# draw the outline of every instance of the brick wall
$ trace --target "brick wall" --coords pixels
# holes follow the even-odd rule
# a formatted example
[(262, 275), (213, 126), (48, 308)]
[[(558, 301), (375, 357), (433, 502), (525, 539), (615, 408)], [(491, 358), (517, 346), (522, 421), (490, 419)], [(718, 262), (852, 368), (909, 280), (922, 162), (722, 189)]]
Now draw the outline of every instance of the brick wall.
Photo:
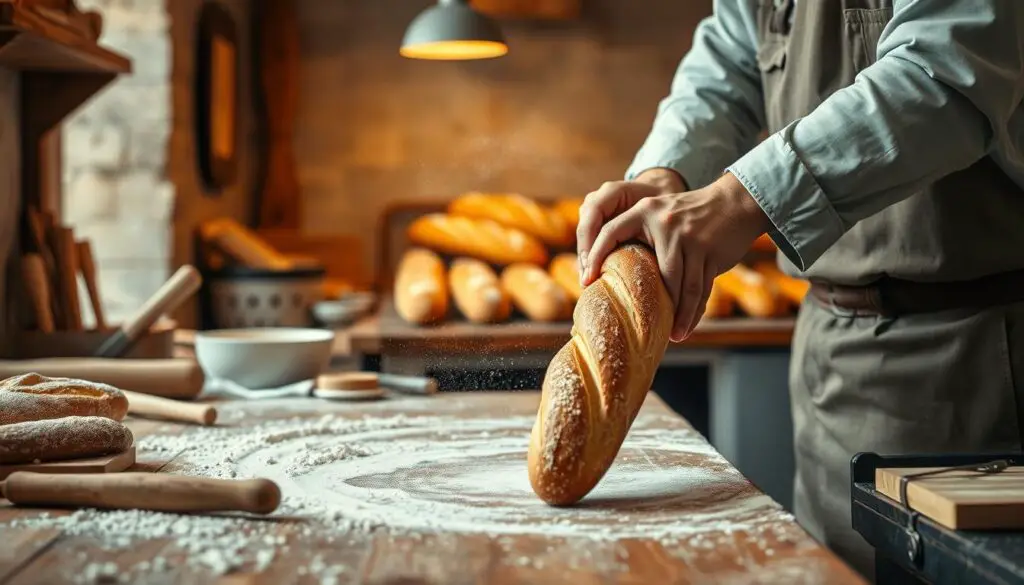
[[(104, 32), (99, 42), (132, 58), (134, 73), (115, 82), (66, 121), (63, 137), (64, 175), (64, 220), (93, 242), (105, 310), (114, 323), (133, 311), (165, 281), (173, 267), (192, 260), (191, 233), (197, 223), (220, 214), (245, 218), (251, 187), (251, 109), (248, 95), (243, 92), (240, 148), (241, 178), (238, 184), (213, 197), (203, 192), (195, 164), (192, 94), (195, 21), (201, 0), (77, 0), (82, 9), (99, 9), (104, 16)], [(248, 86), (248, 0), (229, 0), (223, 3), (233, 12), (239, 25), (243, 72), (239, 83)], [(184, 326), (193, 325), (193, 310), (189, 307), (175, 315)]]
[(488, 62), (440, 63), (404, 60), (397, 53), (406, 25), (430, 2), (423, 0), (298, 0), (303, 56), (300, 114), (295, 138), (304, 198), (304, 227), (311, 232), (359, 234), (365, 239), (368, 266), (374, 266), (374, 233), (379, 215), (390, 202), (445, 197), (470, 189), (511, 190), (541, 196), (582, 195), (606, 180), (620, 178), (649, 129), (658, 101), (666, 94), (674, 68), (691, 43), (695, 23), (710, 11), (710, 0), (667, 2), (660, 0), (586, 0), (583, 20), (562, 24), (502, 23), (511, 47), (508, 57)]

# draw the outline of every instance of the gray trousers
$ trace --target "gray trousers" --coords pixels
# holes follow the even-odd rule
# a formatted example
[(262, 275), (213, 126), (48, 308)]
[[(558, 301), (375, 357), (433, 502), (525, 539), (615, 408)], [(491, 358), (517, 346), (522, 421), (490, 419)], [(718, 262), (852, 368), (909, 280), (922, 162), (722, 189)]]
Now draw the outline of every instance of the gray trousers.
[(790, 371), (790, 386), (795, 437), (796, 473), (794, 503), (797, 520), (815, 537), (865, 576), (873, 576), (873, 550), (851, 527), (850, 460), (856, 452), (869, 451), (885, 455), (1022, 450), (1024, 422), (1024, 303), (984, 310), (960, 310), (895, 318), (845, 315), (808, 298), (802, 306), (796, 327)]

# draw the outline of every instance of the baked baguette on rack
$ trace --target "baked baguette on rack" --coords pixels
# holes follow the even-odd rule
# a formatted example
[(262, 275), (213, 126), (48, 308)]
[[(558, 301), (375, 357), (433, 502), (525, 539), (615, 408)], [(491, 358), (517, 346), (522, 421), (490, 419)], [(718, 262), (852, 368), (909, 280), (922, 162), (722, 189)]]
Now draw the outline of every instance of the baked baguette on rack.
[(449, 215), (492, 220), (502, 225), (516, 229), (535, 237), (549, 245), (557, 247), (569, 246), (575, 242), (574, 228), (569, 226), (562, 215), (553, 209), (542, 205), (532, 199), (516, 194), (499, 194), (467, 193), (451, 201), (448, 207)]
[(397, 269), (394, 290), (395, 307), (400, 317), (412, 324), (419, 325), (432, 324), (442, 320), (447, 315), (449, 299), (447, 276), (444, 264), (437, 254), (422, 248), (411, 248), (404, 253)]
[(762, 234), (753, 244), (751, 249), (754, 251), (763, 252), (773, 252), (777, 250), (777, 246), (768, 234)]
[(504, 269), (501, 276), (501, 285), (512, 300), (515, 307), (533, 321), (546, 322), (565, 320), (570, 318), (573, 306), (568, 295), (548, 274), (543, 268), (530, 264), (513, 264)]
[(712, 285), (712, 289), (707, 302), (704, 316), (708, 318), (718, 318), (728, 316), (732, 314), (735, 308), (735, 303), (734, 299), (724, 292), (721, 285), (716, 282)]
[(762, 262), (755, 265), (755, 269), (773, 283), (781, 296), (785, 298), (788, 302), (798, 306), (802, 303), (809, 291), (811, 285), (808, 281), (792, 277), (782, 272), (774, 262)]
[(631, 425), (644, 401), (668, 342), (674, 315), (674, 307), (663, 283), (655, 256), (648, 248), (637, 244), (628, 244), (616, 250), (605, 260), (600, 278), (585, 289), (575, 308), (571, 340), (552, 358), (544, 378), (540, 405), (531, 435), (528, 453), (529, 476), (533, 489), (542, 500), (552, 505), (568, 505), (580, 500), (593, 489), (613, 462)]
[(0, 425), (4, 425), (74, 416), (96, 416), (121, 421), (127, 413), (128, 400), (120, 390), (109, 385), (75, 379), (46, 377), (35, 373), (27, 373), (0, 381)]
[(564, 253), (556, 256), (552, 261), (549, 267), (549, 273), (554, 280), (568, 293), (572, 302), (575, 303), (579, 298), (582, 293), (582, 288), (579, 275), (577, 254), (573, 253)]
[(758, 272), (743, 265), (737, 265), (731, 269), (721, 274), (716, 278), (715, 283), (722, 287), (722, 291), (734, 299), (738, 306), (749, 316), (757, 318), (768, 318), (778, 316), (784, 312), (784, 305), (772, 283), (763, 275)]
[(500, 284), (498, 276), (488, 264), (478, 260), (467, 258), (457, 258), (452, 263), (449, 270), (449, 280), (454, 303), (460, 312), (470, 321), (476, 323), (494, 323), (506, 320), (511, 312), (511, 300)]
[(579, 216), (580, 208), (584, 200), (583, 198), (569, 198), (557, 201), (553, 206), (554, 210), (560, 214), (566, 221), (574, 233), (579, 221)]
[(539, 240), (519, 230), (503, 226), (491, 220), (462, 217), (437, 213), (425, 215), (412, 221), (406, 234), (412, 243), (450, 255), (472, 257), (497, 265), (506, 265), (520, 262), (542, 265), (548, 261), (548, 252)]

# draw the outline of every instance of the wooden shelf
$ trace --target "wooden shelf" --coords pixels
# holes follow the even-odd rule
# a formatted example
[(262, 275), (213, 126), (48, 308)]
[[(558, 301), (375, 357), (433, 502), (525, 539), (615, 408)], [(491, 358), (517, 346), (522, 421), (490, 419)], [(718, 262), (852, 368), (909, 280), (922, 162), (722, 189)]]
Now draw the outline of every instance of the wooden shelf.
[(131, 72), (131, 61), (125, 57), (98, 45), (74, 27), (10, 3), (2, 3), (0, 7), (0, 66), (23, 71), (46, 71), (85, 72), (116, 74)]

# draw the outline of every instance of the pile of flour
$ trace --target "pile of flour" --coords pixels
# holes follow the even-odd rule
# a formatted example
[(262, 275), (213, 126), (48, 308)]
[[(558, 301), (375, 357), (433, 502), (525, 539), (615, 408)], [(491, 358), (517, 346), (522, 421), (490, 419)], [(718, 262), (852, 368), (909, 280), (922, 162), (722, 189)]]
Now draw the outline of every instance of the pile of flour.
[(81, 582), (145, 582), (145, 576), (173, 570), (218, 575), (235, 571), (258, 572), (269, 567), (277, 555), (306, 555), (303, 569), (326, 585), (336, 582), (348, 570), (311, 551), (307, 543), (350, 539), (380, 531), (393, 538), (458, 533), (485, 533), (513, 551), (515, 535), (532, 534), (581, 543), (567, 562), (564, 547), (554, 547), (551, 560), (541, 555), (508, 558), (507, 562), (542, 568), (547, 561), (625, 571), (624, 560), (613, 555), (600, 561), (590, 558), (596, 541), (611, 545), (628, 538), (654, 539), (684, 558), (736, 545), (735, 532), (753, 535), (764, 556), (774, 554), (768, 543), (802, 540), (782, 509), (754, 489), (694, 431), (658, 429), (659, 417), (638, 417), (614, 466), (582, 505), (570, 508), (548, 508), (532, 492), (527, 477), (525, 456), (532, 417), (480, 418), (418, 414), (415, 408), (353, 418), (345, 405), (332, 405), (324, 415), (323, 402), (287, 401), (289, 418), (252, 424), (252, 403), (229, 403), (220, 417), (234, 426), (193, 429), (181, 435), (151, 435), (138, 440), (140, 455), (177, 456), (165, 471), (216, 478), (266, 477), (278, 483), (284, 496), (276, 516), (291, 521), (283, 531), (280, 522), (232, 516), (194, 516), (135, 511), (80, 510), (68, 515), (52, 515), (11, 522), (10, 527), (59, 528), (72, 536), (92, 536), (106, 550), (125, 550), (145, 539), (166, 538), (174, 544), (168, 551), (117, 576), (112, 564), (93, 560), (74, 576)]

